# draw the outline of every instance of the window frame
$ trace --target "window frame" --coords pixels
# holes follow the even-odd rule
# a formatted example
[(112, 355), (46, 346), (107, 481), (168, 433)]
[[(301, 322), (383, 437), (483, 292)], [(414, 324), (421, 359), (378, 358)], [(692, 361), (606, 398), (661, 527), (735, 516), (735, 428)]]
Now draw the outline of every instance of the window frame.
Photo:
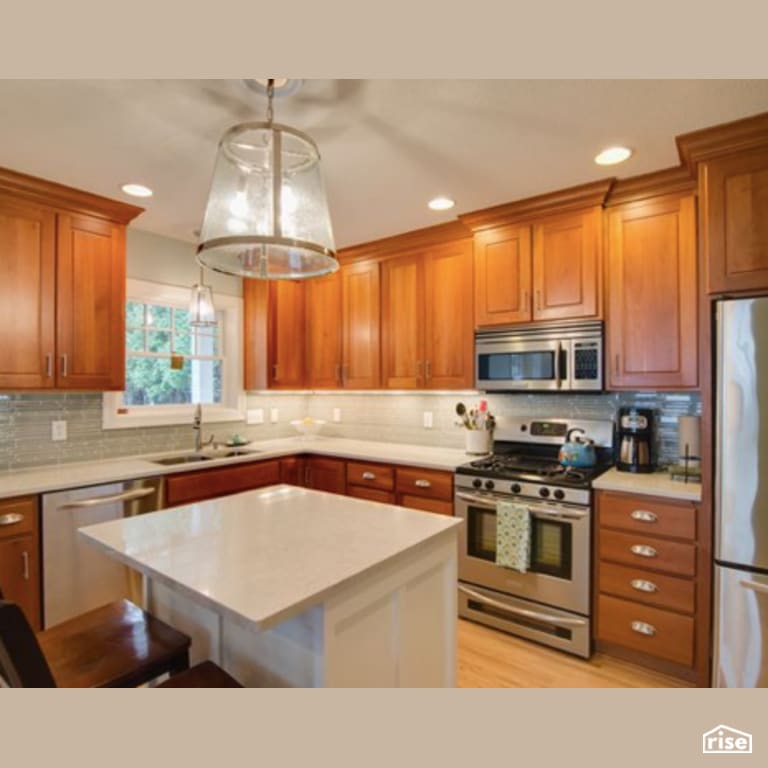
[[(238, 297), (217, 293), (214, 298), (216, 310), (224, 314), (224, 329), (220, 341), (223, 347), (222, 404), (202, 404), (204, 422), (244, 421), (245, 417), (246, 396), (243, 388), (242, 331), (243, 320), (242, 299)], [(194, 414), (195, 404), (154, 405), (124, 406), (123, 401), (124, 391), (103, 392), (102, 429), (114, 429), (174, 425), (191, 423)], [(129, 278), (126, 285), (126, 301), (185, 307), (188, 305), (191, 288), (164, 284)], [(127, 355), (127, 334), (124, 343)], [(128, 413), (118, 413), (125, 407)]]

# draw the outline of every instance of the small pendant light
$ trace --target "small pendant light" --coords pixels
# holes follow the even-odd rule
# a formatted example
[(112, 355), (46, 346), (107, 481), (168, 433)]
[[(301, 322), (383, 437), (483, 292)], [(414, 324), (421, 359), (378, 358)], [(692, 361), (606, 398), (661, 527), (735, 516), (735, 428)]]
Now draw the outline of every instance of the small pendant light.
[(314, 277), (336, 271), (338, 267), (331, 224), (319, 162), (319, 151), (311, 138), (298, 130), (273, 122), (274, 79), (267, 82), (268, 105), (266, 122), (250, 122), (237, 125), (228, 130), (221, 139), (197, 251), (198, 263), (219, 272), (251, 278), (274, 279), (290, 279)]
[(199, 273), (199, 282), (193, 285), (190, 298), (189, 313), (190, 317), (189, 324), (193, 327), (209, 327), (217, 325), (217, 321), (213, 299), (213, 293), (211, 287), (204, 284), (203, 273), (203, 269), (201, 265)]

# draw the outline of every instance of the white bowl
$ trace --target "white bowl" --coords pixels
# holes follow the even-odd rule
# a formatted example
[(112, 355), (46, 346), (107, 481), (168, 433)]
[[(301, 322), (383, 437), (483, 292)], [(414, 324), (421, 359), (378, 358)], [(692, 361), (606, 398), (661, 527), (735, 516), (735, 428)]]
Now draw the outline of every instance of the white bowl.
[(306, 437), (312, 437), (317, 435), (321, 431), (322, 426), (326, 424), (326, 421), (314, 419), (301, 419), (297, 420), (293, 420), (289, 423), (300, 433)]

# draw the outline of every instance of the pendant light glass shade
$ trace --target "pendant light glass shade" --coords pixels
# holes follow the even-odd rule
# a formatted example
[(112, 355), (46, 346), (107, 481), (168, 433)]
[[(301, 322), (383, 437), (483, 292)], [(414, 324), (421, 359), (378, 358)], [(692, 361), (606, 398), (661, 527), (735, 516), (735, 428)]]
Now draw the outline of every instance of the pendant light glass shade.
[(190, 298), (189, 313), (190, 317), (189, 324), (194, 327), (204, 327), (215, 326), (217, 322), (211, 287), (204, 284), (203, 279), (203, 271), (201, 267), (199, 282), (193, 285)]
[(245, 277), (271, 279), (292, 279), (318, 276), (338, 270), (331, 224), (320, 167), (318, 150), (311, 138), (292, 128), (267, 121), (244, 123), (233, 127), (224, 134), (220, 143), (197, 253), (198, 263), (216, 271)]

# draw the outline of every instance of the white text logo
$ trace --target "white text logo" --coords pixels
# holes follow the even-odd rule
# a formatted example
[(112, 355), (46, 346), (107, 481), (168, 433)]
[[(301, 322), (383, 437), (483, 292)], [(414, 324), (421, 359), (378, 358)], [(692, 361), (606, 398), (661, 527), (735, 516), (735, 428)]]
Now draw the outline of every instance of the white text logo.
[(752, 754), (752, 735), (721, 724), (703, 734), (703, 754)]

